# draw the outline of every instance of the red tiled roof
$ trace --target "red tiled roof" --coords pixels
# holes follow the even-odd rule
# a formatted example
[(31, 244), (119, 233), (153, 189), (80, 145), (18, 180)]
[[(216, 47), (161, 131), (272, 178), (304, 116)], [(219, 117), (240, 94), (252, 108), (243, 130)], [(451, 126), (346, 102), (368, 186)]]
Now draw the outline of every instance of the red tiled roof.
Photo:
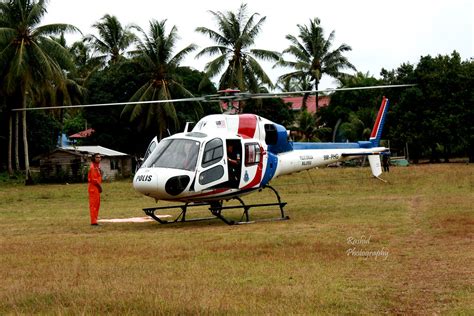
[[(291, 108), (296, 111), (301, 110), (303, 100), (303, 96), (298, 96), (294, 97), (282, 97), (281, 99), (286, 103), (292, 103)], [(316, 113), (316, 106), (315, 102), (316, 98), (314, 95), (310, 95), (306, 101), (307, 111), (311, 113)], [(318, 104), (320, 108), (328, 106), (330, 102), (330, 96), (319, 96), (319, 104)], [(239, 109), (239, 101), (232, 101), (233, 108), (231, 113), (235, 113), (236, 109)], [(220, 101), (221, 108), (225, 111), (228, 109), (227, 101)]]
[[(302, 106), (303, 99), (302, 95), (297, 97), (286, 97), (282, 98), (284, 102), (288, 103), (292, 103), (292, 110), (301, 110)], [(310, 96), (309, 96), (306, 102), (307, 110), (308, 112), (312, 113), (316, 112), (316, 96), (312, 95)], [(328, 106), (330, 101), (330, 97), (328, 96), (319, 96), (319, 100), (318, 104), (320, 108)]]
[(85, 130), (74, 134), (69, 136), (69, 138), (85, 138), (91, 136), (95, 131), (94, 129), (90, 128)]

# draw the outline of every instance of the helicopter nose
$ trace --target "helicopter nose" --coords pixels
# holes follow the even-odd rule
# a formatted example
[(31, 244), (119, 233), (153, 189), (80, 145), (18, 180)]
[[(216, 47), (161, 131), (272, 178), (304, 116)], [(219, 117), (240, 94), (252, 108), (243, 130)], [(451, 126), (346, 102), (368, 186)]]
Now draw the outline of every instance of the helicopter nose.
[(188, 171), (181, 170), (182, 174), (175, 169), (159, 168), (141, 168), (136, 174), (133, 181), (134, 189), (144, 195), (157, 199), (173, 200), (183, 193), (189, 185), (190, 185), (193, 173)]
[(136, 174), (133, 181), (133, 186), (135, 190), (143, 194), (148, 196), (152, 195), (157, 192), (158, 188), (158, 176), (153, 173), (151, 169), (140, 169)]

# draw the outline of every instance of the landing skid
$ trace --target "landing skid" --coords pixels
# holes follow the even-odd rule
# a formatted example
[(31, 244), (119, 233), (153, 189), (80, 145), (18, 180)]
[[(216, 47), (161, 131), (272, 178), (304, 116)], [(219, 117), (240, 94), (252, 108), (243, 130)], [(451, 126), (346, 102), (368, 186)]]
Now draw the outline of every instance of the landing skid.
[[(241, 205), (227, 206), (223, 206), (223, 201), (217, 201), (202, 203), (186, 203), (181, 205), (158, 207), (148, 208), (142, 209), (146, 214), (162, 224), (167, 224), (179, 222), (191, 222), (218, 219), (229, 225), (247, 224), (264, 221), (273, 221), (288, 220), (289, 216), (285, 215), (284, 208), (287, 203), (282, 201), (277, 191), (272, 186), (266, 186), (263, 188), (270, 188), (275, 194), (278, 202), (274, 203), (254, 204), (246, 204), (241, 198), (237, 197), (231, 198), (238, 200)], [(280, 210), (280, 217), (267, 219), (251, 220), (250, 217), (249, 212), (251, 208), (264, 207), (268, 207), (271, 206), (278, 206)], [(188, 208), (201, 206), (205, 206), (209, 206), (209, 210), (213, 216), (212, 217), (196, 218), (186, 219)], [(163, 210), (169, 210), (172, 209), (180, 209), (181, 213), (174, 219), (169, 221), (159, 217), (155, 212)], [(242, 215), (239, 221), (231, 220), (222, 215), (224, 210), (232, 210), (234, 209), (243, 209)]]

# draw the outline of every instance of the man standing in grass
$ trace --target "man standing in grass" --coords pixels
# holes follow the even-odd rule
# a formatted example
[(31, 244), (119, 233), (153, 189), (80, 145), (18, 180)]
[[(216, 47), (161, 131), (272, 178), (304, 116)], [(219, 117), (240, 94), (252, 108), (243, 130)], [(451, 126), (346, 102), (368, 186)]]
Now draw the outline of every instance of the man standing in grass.
[(102, 177), (100, 167), (101, 156), (98, 154), (92, 154), (92, 160), (88, 174), (88, 183), (89, 203), (90, 213), (91, 225), (96, 226), (99, 224), (97, 222), (100, 205), (100, 195), (102, 191), (101, 182), (102, 184)]

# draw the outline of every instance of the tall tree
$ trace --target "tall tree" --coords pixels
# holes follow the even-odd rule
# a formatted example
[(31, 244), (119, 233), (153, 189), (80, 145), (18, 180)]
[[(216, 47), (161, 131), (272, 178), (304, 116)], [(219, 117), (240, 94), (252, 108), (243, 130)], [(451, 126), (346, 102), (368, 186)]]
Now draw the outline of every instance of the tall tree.
[[(460, 55), (455, 51), (450, 55), (422, 56), (413, 73), (417, 86), (407, 90), (403, 93), (399, 105), (394, 108), (393, 123), (393, 137), (395, 143), (406, 142), (411, 146), (410, 151), (414, 159), (430, 154), (430, 161), (439, 161), (441, 153), (446, 161), (455, 154), (465, 154), (472, 143), (471, 129), (473, 92), (470, 86), (473, 77), (467, 73), (469, 62), (462, 62)], [(414, 151), (418, 151), (417, 156), (413, 156)]]
[[(177, 28), (174, 25), (168, 34), (166, 32), (166, 20), (158, 21), (151, 20), (150, 24), (150, 28), (148, 33), (141, 30), (144, 40), (139, 42), (134, 61), (140, 66), (142, 74), (148, 78), (147, 82), (137, 90), (129, 101), (169, 100), (180, 97), (193, 97), (192, 93), (185, 88), (177, 72), (184, 57), (188, 54), (196, 49), (196, 45), (191, 44), (186, 47), (174, 55), (173, 54), (178, 36)], [(175, 108), (172, 102), (152, 104), (126, 105), (121, 116), (128, 117), (131, 122), (137, 124), (140, 130), (155, 128), (161, 138), (169, 126), (177, 127), (177, 117)]]
[(75, 66), (75, 70), (72, 74), (75, 80), (85, 85), (87, 81), (90, 77), (92, 73), (101, 67), (102, 63), (100, 58), (93, 57), (93, 50), (90, 46), (85, 44), (84, 41), (75, 41), (68, 49), (72, 55), (74, 62)]
[[(14, 107), (25, 108), (31, 104), (37, 104), (52, 98), (59, 89), (67, 93), (63, 69), (72, 69), (72, 63), (67, 50), (49, 36), (69, 31), (78, 31), (74, 26), (66, 24), (56, 24), (40, 25), (41, 20), (46, 13), (47, 2), (43, 0), (12, 0), (0, 2), (0, 76), (2, 80), (2, 88), (8, 96), (14, 96)], [(28, 151), (26, 110), (22, 114), (23, 139), (25, 167), (27, 181), (30, 181), (30, 173)]]
[[(332, 31), (327, 39), (324, 36), (324, 31), (320, 24), (320, 19), (315, 18), (310, 21), (309, 26), (303, 25), (298, 25), (299, 31), (298, 38), (290, 34), (285, 37), (292, 43), (289, 47), (283, 51), (283, 54), (288, 54), (294, 57), (295, 61), (289, 61), (282, 59), (275, 65), (289, 67), (295, 70), (291, 72), (283, 75), (279, 79), (283, 81), (289, 78), (294, 78), (303, 79), (308, 75), (315, 88), (317, 90), (323, 74), (328, 75), (337, 79), (345, 74), (341, 71), (348, 68), (355, 70), (355, 68), (343, 54), (348, 51), (351, 51), (351, 47), (346, 44), (342, 44), (337, 48), (332, 51), (332, 47), (335, 36), (335, 31)], [(316, 93), (316, 111), (319, 111), (318, 93)]]
[(212, 16), (216, 19), (218, 27), (218, 31), (203, 27), (197, 27), (196, 31), (207, 36), (217, 44), (201, 50), (196, 57), (199, 58), (205, 55), (213, 56), (218, 55), (216, 58), (206, 64), (205, 70), (210, 79), (224, 71), (219, 80), (219, 89), (233, 88), (237, 88), (243, 91), (258, 92), (260, 83), (273, 87), (272, 82), (257, 60), (258, 59), (262, 60), (277, 61), (279, 58), (279, 53), (272, 51), (252, 48), (266, 18), (264, 17), (258, 19), (258, 13), (254, 13), (248, 16), (246, 4), (242, 4), (237, 12), (219, 12), (209, 11)]
[(117, 17), (105, 14), (100, 21), (91, 26), (96, 29), (100, 35), (96, 36), (91, 34), (86, 36), (84, 40), (91, 44), (92, 48), (100, 54), (97, 57), (105, 67), (107, 60), (110, 64), (114, 64), (124, 59), (124, 55), (129, 47), (137, 40), (137, 36), (131, 30), (137, 26), (129, 25), (123, 27), (117, 18)]

